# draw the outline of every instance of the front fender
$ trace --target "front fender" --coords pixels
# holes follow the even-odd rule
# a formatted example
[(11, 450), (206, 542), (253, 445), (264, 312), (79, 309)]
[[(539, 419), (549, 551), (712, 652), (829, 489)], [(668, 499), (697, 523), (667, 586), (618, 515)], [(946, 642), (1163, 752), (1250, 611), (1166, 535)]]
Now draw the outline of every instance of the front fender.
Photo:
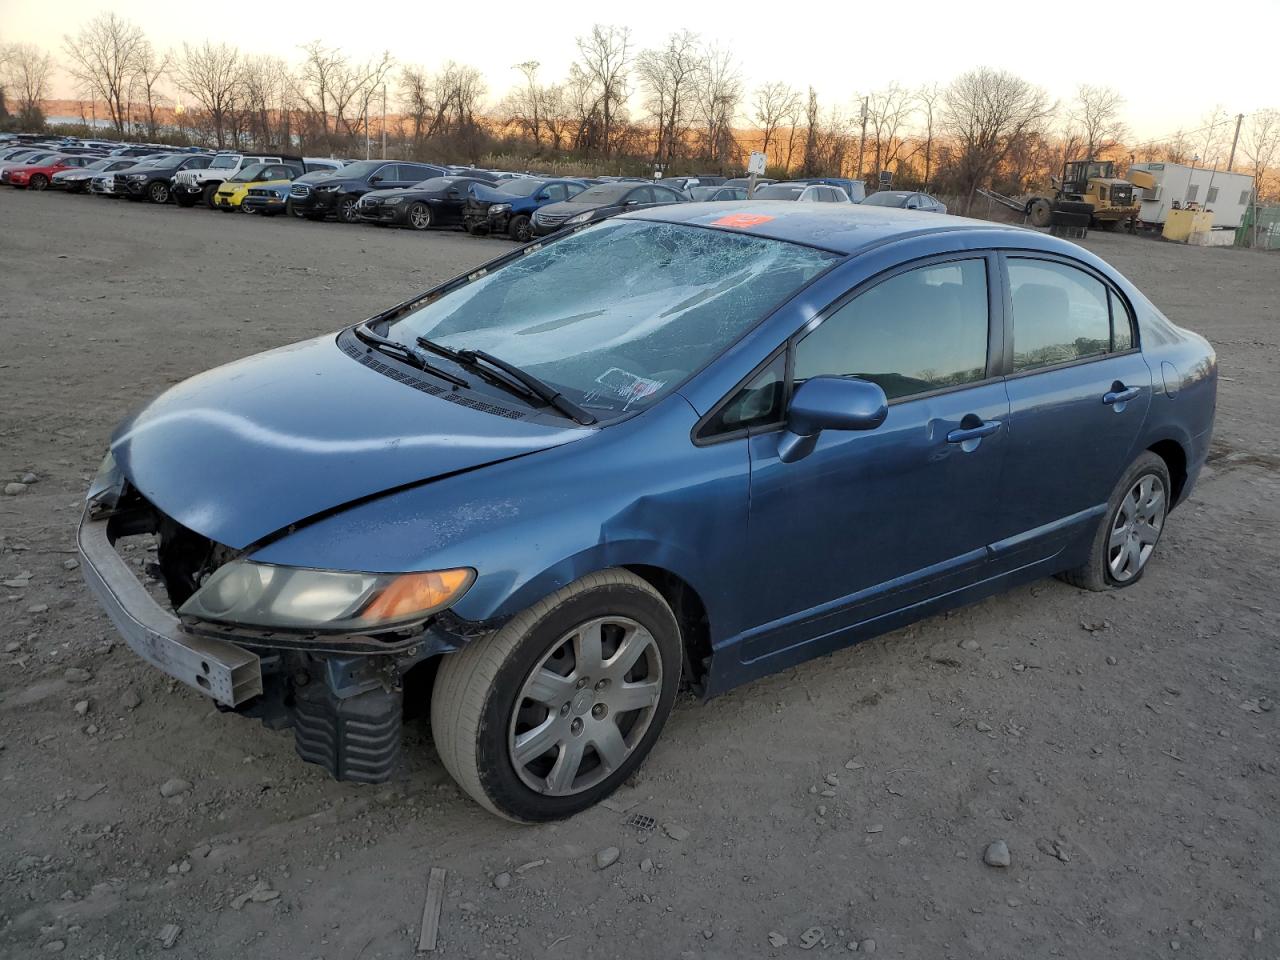
[(464, 620), (485, 622), (508, 617), (585, 574), (610, 567), (641, 564), (661, 568), (681, 578), (699, 594), (710, 620), (713, 638), (739, 632), (740, 592), (745, 570), (748, 463), (745, 439), (696, 448), (689, 437), (697, 415), (682, 397), (674, 393), (640, 416), (604, 428), (566, 448), (540, 451), (353, 505), (305, 525), (252, 554), (258, 561), (316, 568), (392, 572), (471, 567), (479, 571), (475, 584), (452, 610)]

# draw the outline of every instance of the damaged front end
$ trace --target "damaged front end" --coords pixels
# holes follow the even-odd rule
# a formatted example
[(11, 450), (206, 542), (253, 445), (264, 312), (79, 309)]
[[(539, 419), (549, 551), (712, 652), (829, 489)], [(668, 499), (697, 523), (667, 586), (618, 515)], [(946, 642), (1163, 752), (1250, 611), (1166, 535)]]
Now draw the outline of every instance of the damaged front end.
[[(241, 551), (219, 544), (189, 529), (159, 510), (124, 478), (109, 456), (94, 482), (77, 535), (85, 580), (129, 646), (151, 665), (215, 701), (220, 708), (260, 719), (271, 729), (293, 728), (297, 753), (338, 779), (378, 783), (389, 778), (399, 756), (406, 675), (415, 667), (440, 654), (457, 650), (467, 637), (444, 624), (463, 625), (431, 602), (430, 585), (443, 583), (438, 574), (381, 575), (289, 570), (252, 564)], [(242, 569), (256, 570), (262, 590), (247, 603), (243, 587), (234, 611), (247, 607), (249, 624), (191, 615), (193, 606), (205, 612), (223, 599), (220, 594), (197, 604), (204, 590), (221, 579), (226, 594), (229, 569), (244, 579)], [(310, 629), (298, 622), (297, 610), (340, 610), (341, 616)], [(274, 625), (282, 609), (294, 616), (287, 628)], [(335, 592), (334, 581), (348, 592)]]

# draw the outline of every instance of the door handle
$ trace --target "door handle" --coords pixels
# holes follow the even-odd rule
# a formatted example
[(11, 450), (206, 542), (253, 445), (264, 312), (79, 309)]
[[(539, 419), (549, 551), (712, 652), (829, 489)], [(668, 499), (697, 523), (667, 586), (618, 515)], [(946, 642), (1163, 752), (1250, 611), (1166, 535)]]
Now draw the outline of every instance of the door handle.
[(992, 420), (971, 428), (961, 428), (950, 431), (946, 437), (948, 443), (962, 443), (972, 440), (980, 439), (995, 433), (1001, 426), (1001, 421)]
[(1102, 402), (1109, 405), (1113, 404), (1126, 402), (1135, 398), (1141, 393), (1140, 388), (1136, 387), (1130, 387), (1125, 389), (1109, 391), (1103, 395)]

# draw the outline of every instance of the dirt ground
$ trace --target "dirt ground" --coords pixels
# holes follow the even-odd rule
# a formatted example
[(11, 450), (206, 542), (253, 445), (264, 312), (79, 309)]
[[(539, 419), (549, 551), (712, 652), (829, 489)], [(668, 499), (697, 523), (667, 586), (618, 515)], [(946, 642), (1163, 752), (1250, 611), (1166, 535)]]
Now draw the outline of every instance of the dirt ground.
[[(226, 713), (142, 664), (114, 634), (74, 570), (74, 530), (84, 490), (118, 418), (168, 385), (221, 362), (342, 326), (508, 248), (503, 241), (259, 218), (4, 189), (0, 203), (0, 484), (36, 475), (26, 491), (0, 500), (0, 956), (370, 959), (414, 957), (430, 867), (448, 869), (438, 956), (474, 958), (744, 958), (802, 956), (805, 930), (821, 928), (809, 956), (872, 952), (901, 958), (1280, 958), (1280, 643), (1280, 399), (1280, 259), (1248, 252), (1192, 248), (1099, 233), (1086, 243), (1127, 273), (1175, 320), (1208, 335), (1220, 355), (1222, 379), (1214, 459), (1188, 504), (1173, 514), (1153, 567), (1134, 590), (1099, 596), (1048, 580), (755, 683), (705, 705), (682, 701), (651, 758), (616, 802), (555, 826), (517, 827), (493, 818), (460, 794), (436, 761), (425, 725), (407, 730), (406, 760), (395, 782), (373, 787), (337, 783), (293, 754), (292, 736)], [(1006, 840), (1011, 866), (985, 866), (985, 847)], [(617, 846), (616, 864), (597, 870), (596, 853)], [(160, 787), (175, 778), (191, 785), (170, 797)], [(634, 813), (654, 818), (656, 830), (627, 823)]]

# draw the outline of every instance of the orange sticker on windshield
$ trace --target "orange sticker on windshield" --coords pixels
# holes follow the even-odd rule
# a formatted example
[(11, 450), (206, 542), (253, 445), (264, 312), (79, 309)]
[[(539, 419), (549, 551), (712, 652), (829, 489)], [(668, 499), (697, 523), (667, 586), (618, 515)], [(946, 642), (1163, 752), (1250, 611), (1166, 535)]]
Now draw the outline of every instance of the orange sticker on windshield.
[(773, 216), (757, 214), (738, 213), (724, 216), (711, 222), (712, 225), (740, 228), (746, 228), (759, 225), (775, 219)]

